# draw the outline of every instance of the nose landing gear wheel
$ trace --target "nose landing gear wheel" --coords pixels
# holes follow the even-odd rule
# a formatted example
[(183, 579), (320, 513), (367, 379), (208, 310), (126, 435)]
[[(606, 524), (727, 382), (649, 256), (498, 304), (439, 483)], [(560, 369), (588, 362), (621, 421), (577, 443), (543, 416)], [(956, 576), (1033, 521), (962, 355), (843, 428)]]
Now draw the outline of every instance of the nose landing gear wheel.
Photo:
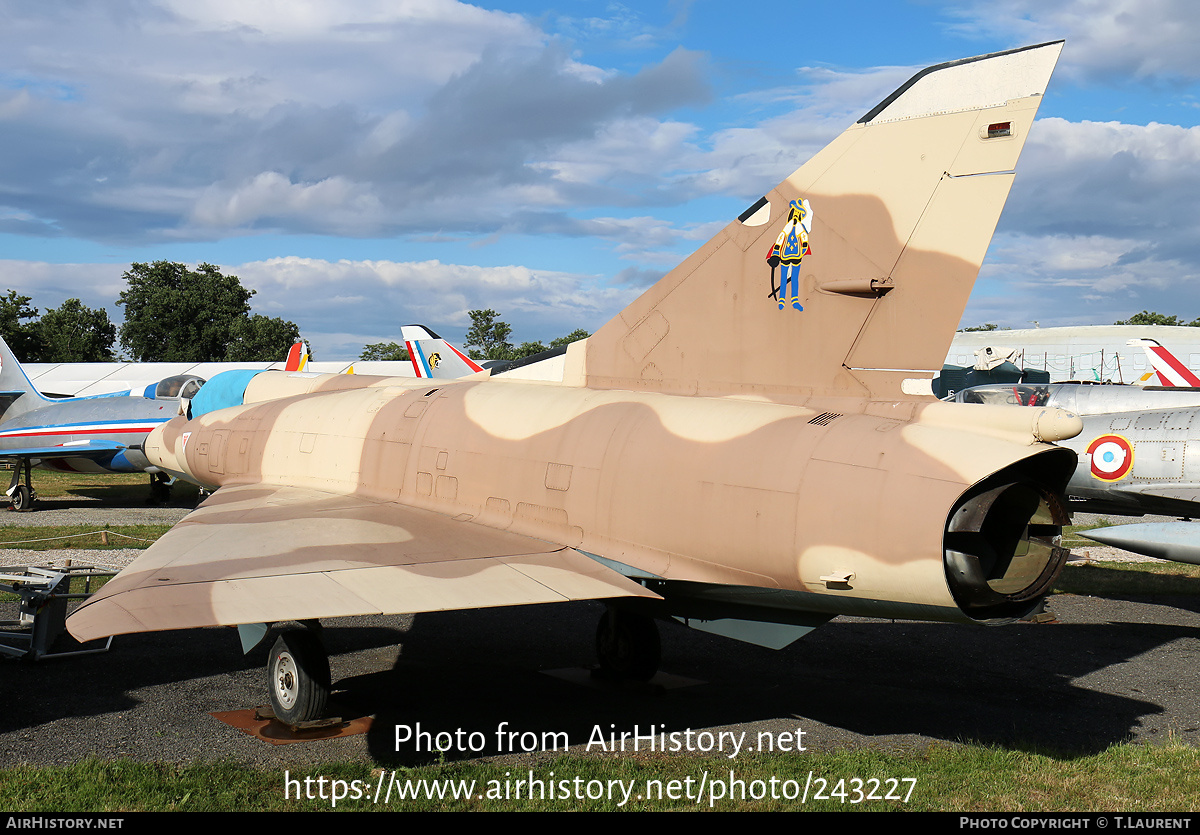
[(274, 645), (268, 665), (268, 686), (272, 708), (277, 718), (287, 724), (296, 724), (321, 718), (326, 706), (331, 685), (328, 658), (318, 638), (309, 630), (295, 629), (281, 633)]

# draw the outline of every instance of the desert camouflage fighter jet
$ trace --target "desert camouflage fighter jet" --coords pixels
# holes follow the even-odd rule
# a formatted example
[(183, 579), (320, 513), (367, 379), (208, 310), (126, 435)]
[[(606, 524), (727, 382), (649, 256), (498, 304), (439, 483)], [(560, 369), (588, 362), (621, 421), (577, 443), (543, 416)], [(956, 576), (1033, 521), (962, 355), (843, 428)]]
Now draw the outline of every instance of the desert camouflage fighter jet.
[[(969, 622), (1009, 621), (1029, 613), (1047, 592), (1067, 557), (1051, 540), (1066, 517), (1059, 497), (1075, 465), (1075, 453), (1048, 444), (1079, 432), (1079, 418), (1062, 410), (974, 406), (936, 402), (928, 384), (944, 358), (1014, 177), (1015, 165), (1060, 50), (1056, 42), (931, 67), (914, 76), (588, 339), (568, 346), (561, 384), (475, 376), (461, 380), (312, 376), (266, 372), (202, 389), (190, 412), (150, 434), (145, 453), (160, 466), (217, 492), (72, 615), (67, 626), (77, 638), (227, 624), (261, 636), (269, 624), (378, 613), (409, 613), (587, 599), (612, 601), (596, 635), (601, 666), (617, 673), (649, 678), (659, 662), (655, 617), (675, 617), (690, 625), (773, 646), (784, 645), (838, 614)], [(321, 713), (330, 669), (314, 629), (280, 633), (269, 663), (270, 694), (278, 715), (293, 722)]]

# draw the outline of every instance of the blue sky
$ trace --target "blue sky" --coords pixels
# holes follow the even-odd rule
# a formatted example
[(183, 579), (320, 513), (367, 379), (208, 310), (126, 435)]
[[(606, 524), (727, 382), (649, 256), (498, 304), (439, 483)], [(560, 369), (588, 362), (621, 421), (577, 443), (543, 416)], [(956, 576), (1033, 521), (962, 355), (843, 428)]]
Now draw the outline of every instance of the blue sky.
[(1144, 309), (1200, 318), (1200, 109), (1200, 7), (1184, 0), (1025, 0), (734, 4), (705, 0), (630, 4), (571, 0), (470, 5), (449, 0), (81, 0), (67, 5), (0, 1), (5, 26), (0, 29), (0, 289), (16, 289), (44, 311), (74, 296), (120, 320), (121, 275), (132, 261), (214, 262), (255, 290), (254, 311), (297, 321), (319, 359), (354, 358), (364, 343), (398, 339), (400, 324), (419, 321), (460, 340), (471, 308), (495, 308), (519, 340), (548, 340), (580, 327), (594, 331), (648, 285), (917, 70), (930, 64), (1060, 38), (1067, 41), (963, 324), (1108, 324)]

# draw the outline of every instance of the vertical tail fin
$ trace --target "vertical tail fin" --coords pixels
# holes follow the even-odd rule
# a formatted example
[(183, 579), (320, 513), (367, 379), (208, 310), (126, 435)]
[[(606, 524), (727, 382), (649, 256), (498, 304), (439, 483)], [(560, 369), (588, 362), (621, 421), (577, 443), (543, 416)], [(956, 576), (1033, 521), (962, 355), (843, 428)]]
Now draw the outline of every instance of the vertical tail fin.
[(53, 402), (41, 394), (28, 378), (5, 341), (0, 337), (0, 421), (6, 420)]
[(1200, 379), (1159, 342), (1152, 339), (1135, 339), (1127, 341), (1127, 345), (1142, 347), (1159, 378), (1161, 385), (1167, 387), (1200, 387)]
[(568, 352), (568, 376), (595, 387), (630, 388), (711, 395), (734, 394), (791, 398), (821, 394), (906, 399), (906, 378), (929, 379), (941, 367), (1013, 180), (1015, 165), (1062, 46), (1061, 41), (929, 67), (916, 75), (647, 291), (588, 340), (585, 351)]
[(407, 325), (402, 327), (402, 335), (418, 378), (452, 379), (465, 376), (482, 371), (482, 367), (445, 340), (422, 325)]
[(285, 367), (285, 370), (290, 372), (303, 371), (308, 362), (309, 352), (307, 344), (301, 340), (293, 344), (289, 352)]

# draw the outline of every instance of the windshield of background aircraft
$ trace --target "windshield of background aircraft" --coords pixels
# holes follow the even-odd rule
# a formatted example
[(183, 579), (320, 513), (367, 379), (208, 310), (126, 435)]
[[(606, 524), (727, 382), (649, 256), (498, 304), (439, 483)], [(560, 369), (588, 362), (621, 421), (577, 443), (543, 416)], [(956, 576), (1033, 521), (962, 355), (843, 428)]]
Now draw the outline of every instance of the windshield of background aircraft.
[(192, 399), (206, 381), (204, 379), (193, 375), (178, 375), (161, 380), (156, 386), (154, 399)]
[(1009, 405), (1036, 406), (1045, 405), (1049, 397), (1049, 386), (1044, 385), (1017, 384), (1013, 383), (973, 387), (959, 392), (956, 396), (957, 402), (997, 405)]

